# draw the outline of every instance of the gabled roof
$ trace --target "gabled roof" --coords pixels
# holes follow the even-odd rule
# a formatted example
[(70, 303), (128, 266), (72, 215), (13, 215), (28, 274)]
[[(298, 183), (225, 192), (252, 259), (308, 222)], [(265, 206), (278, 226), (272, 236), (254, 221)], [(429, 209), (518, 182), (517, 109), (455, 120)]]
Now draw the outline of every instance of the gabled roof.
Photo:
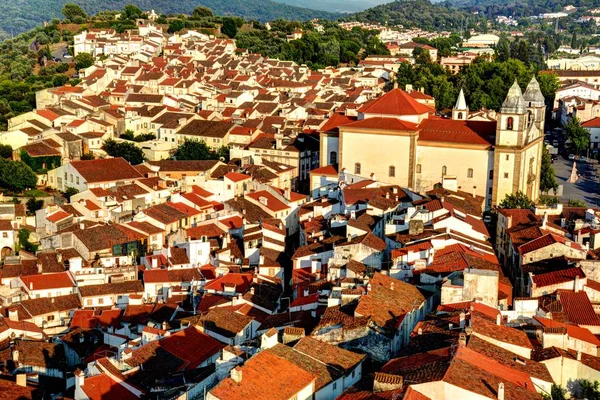
[(123, 158), (108, 158), (106, 159), (102, 159), (79, 161), (71, 161), (71, 165), (84, 179), (88, 183), (106, 182), (141, 179), (145, 178)]
[(406, 92), (400, 89), (394, 89), (381, 97), (373, 101), (366, 104), (358, 110), (360, 112), (370, 114), (397, 115), (418, 115), (433, 112), (435, 111), (431, 108), (418, 102), (414, 99)]

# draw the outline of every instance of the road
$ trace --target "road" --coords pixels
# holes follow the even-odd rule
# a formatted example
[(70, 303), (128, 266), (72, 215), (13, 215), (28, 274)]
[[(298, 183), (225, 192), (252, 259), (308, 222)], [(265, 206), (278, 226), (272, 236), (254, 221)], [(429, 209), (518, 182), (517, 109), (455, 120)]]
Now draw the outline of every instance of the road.
[(600, 207), (600, 184), (597, 178), (592, 177), (593, 168), (591, 164), (581, 161), (576, 162), (577, 169), (580, 176), (576, 183), (571, 183), (567, 182), (571, 174), (574, 161), (565, 159), (561, 156), (556, 160), (553, 165), (559, 185), (563, 185), (563, 195), (559, 198), (560, 202), (567, 202), (571, 199), (584, 200), (589, 206)]
[(71, 59), (64, 59), (63, 54), (67, 52), (68, 46), (67, 44), (64, 44), (52, 52), (52, 57), (58, 59), (62, 62), (66, 61), (67, 62), (72, 61), (72, 57)]

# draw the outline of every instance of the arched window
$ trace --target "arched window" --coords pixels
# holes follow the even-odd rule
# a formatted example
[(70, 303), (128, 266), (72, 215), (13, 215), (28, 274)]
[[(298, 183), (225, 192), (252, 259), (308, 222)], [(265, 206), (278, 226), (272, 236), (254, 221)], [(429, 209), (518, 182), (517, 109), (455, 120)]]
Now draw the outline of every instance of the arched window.
[(421, 173), (421, 164), (417, 164), (416, 167), (416, 173)]
[(533, 121), (533, 115), (532, 111), (528, 111), (528, 126), (530, 126)]
[(473, 169), (471, 168), (469, 168), (467, 172), (467, 177), (469, 178), (473, 178)]
[(513, 130), (513, 127), (514, 121), (513, 117), (508, 117), (506, 121), (506, 129), (509, 130)]
[(458, 114), (458, 119), (461, 120), (463, 119), (463, 114), (464, 113), (460, 112)]
[(444, 165), (442, 168), (442, 176), (445, 176), (447, 173), (447, 167)]
[(395, 177), (395, 166), (389, 166), (389, 177)]
[(361, 164), (359, 163), (355, 163), (354, 173), (357, 175), (360, 175), (361, 173)]
[(331, 151), (329, 157), (329, 163), (332, 164), (336, 164), (337, 162), (337, 153), (335, 151)]

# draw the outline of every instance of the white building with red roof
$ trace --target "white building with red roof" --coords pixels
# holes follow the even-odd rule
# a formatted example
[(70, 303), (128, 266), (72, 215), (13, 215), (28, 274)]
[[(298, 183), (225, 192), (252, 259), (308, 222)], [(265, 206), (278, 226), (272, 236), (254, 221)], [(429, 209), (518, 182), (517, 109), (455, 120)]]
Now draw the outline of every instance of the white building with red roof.
[(469, 119), (469, 110), (462, 95), (457, 102), (451, 119), (436, 116), (433, 108), (420, 102), (403, 90), (395, 89), (376, 99), (366, 103), (360, 108), (356, 119), (334, 115), (335, 123), (325, 123), (321, 129), (321, 166), (338, 163), (341, 171), (351, 179), (355, 176), (366, 177), (420, 192), (425, 192), (432, 189), (445, 178), (455, 180), (456, 189), (467, 191), (486, 198), (486, 208), (501, 202), (506, 194), (521, 190), (534, 200), (538, 198), (545, 109), (544, 100), (536, 80), (532, 79), (524, 94), (516, 82), (511, 88), (495, 121), (477, 121)]

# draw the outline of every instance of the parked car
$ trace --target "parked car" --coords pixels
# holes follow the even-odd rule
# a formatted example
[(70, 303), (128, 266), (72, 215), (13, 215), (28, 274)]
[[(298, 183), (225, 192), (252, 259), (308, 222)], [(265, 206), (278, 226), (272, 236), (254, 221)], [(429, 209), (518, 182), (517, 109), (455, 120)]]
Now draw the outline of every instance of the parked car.
[(569, 154), (568, 159), (571, 160), (575, 160), (575, 155), (573, 154)]

